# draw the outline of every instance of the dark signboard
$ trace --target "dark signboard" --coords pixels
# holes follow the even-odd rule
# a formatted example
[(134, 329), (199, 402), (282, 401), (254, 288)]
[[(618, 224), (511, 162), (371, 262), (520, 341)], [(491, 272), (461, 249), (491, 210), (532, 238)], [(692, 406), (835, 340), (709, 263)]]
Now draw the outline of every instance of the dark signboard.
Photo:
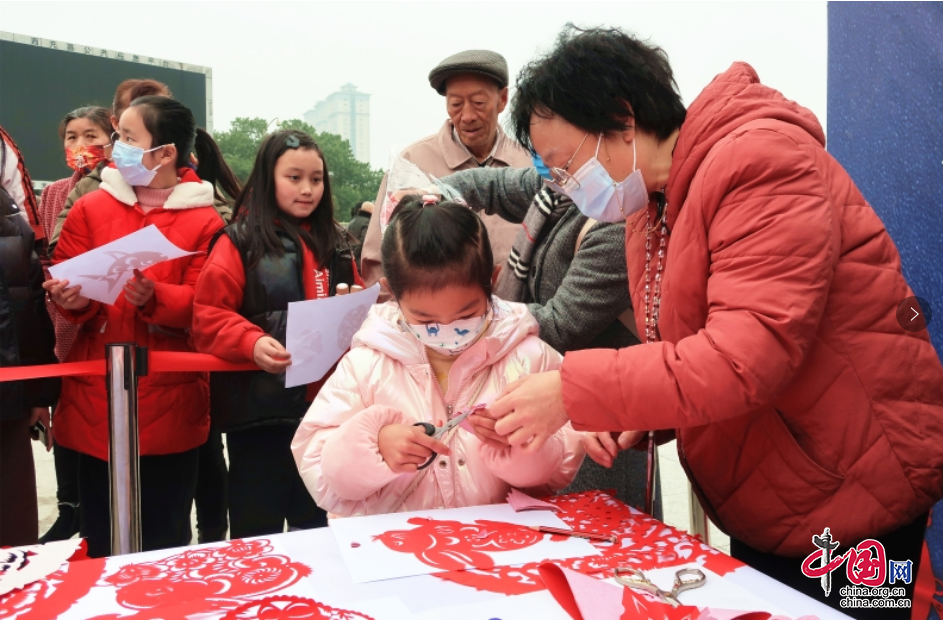
[(34, 181), (52, 181), (72, 174), (64, 162), (62, 144), (58, 136), (58, 126), (65, 114), (76, 108), (92, 104), (110, 107), (116, 86), (127, 78), (151, 78), (167, 84), (175, 97), (192, 110), (199, 126), (207, 127), (207, 109), (209, 70), (164, 60), (80, 45), (4, 33), (0, 45), (0, 123), (13, 137), (22, 151), (30, 174)]

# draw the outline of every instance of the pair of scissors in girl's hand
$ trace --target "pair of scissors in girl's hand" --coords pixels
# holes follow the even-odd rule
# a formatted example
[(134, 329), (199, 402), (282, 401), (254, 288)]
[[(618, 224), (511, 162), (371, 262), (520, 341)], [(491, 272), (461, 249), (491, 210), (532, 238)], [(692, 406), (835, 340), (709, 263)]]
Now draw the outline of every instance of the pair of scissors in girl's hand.
[(648, 592), (674, 607), (680, 607), (680, 602), (677, 597), (683, 591), (701, 587), (705, 584), (706, 578), (703, 572), (698, 569), (681, 569), (676, 572), (673, 586), (670, 591), (664, 591), (650, 581), (642, 571), (636, 569), (620, 567), (615, 569), (615, 578), (617, 582), (628, 587)]
[[(427, 436), (440, 440), (450, 431), (461, 424), (469, 415), (486, 407), (486, 404), (479, 404), (467, 408), (463, 410), (457, 415), (448, 420), (443, 426), (437, 427), (430, 423), (426, 422), (416, 422), (413, 426), (421, 426)], [(437, 456), (437, 452), (432, 452), (428, 461), (417, 468), (419, 470), (425, 469), (434, 461)]]

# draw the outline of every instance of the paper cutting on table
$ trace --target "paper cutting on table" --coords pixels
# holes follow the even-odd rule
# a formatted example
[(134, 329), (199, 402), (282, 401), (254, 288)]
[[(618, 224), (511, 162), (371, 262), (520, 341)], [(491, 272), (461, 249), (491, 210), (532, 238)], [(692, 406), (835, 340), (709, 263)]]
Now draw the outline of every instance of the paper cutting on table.
[(170, 242), (154, 224), (48, 268), (52, 278), (68, 280), (70, 288), (76, 285), (82, 285), (81, 296), (107, 304), (114, 304), (127, 281), (134, 277), (134, 269), (142, 271), (162, 262), (196, 254), (196, 252), (185, 251)]
[(270, 619), (301, 620), (412, 620), (414, 617), (399, 599), (387, 598), (360, 601), (346, 606), (330, 605), (319, 599), (304, 597), (277, 595), (248, 602), (242, 606), (227, 613), (222, 620), (249, 620)]
[(70, 539), (68, 540), (51, 542), (44, 545), (32, 545), (12, 548), (0, 549), (0, 597), (14, 590), (23, 588), (58, 571), (76, 552), (82, 545), (82, 539)]
[[(155, 618), (216, 618), (257, 598), (276, 595), (306, 596), (312, 593), (308, 577), (312, 568), (281, 553), (269, 539), (234, 540), (210, 547), (184, 548), (175, 552), (163, 551), (109, 558), (107, 569), (88, 594), (63, 616), (63, 620), (114, 620), (117, 616), (127, 620), (151, 620)], [(84, 565), (90, 561), (69, 563)]]
[[(563, 559), (550, 559), (554, 564), (589, 575), (611, 574), (616, 567), (629, 566), (647, 571), (657, 567), (672, 567), (676, 570), (684, 565), (692, 563), (721, 575), (727, 574), (743, 566), (740, 562), (636, 510), (630, 508), (601, 491), (596, 490), (550, 498), (549, 501), (561, 509), (558, 515), (570, 529), (617, 535), (619, 542), (615, 545), (607, 543), (594, 543), (601, 555)], [(538, 560), (519, 566), (497, 566), (493, 569), (465, 570), (435, 573), (435, 577), (472, 588), (511, 595), (517, 595), (541, 590), (545, 587), (539, 575)]]
[(286, 349), (291, 355), (291, 362), (286, 371), (286, 387), (294, 387), (320, 380), (349, 348), (354, 335), (362, 324), (371, 306), (375, 303), (379, 293), (379, 283), (365, 290), (327, 298), (289, 303), (286, 337)]
[[(570, 529), (564, 522), (549, 511), (515, 512), (509, 504), (492, 505), (335, 519), (330, 524), (353, 582), (359, 583), (446, 571), (459, 571), (467, 569), (490, 569), (551, 559), (562, 559), (601, 555), (600, 551), (584, 539), (545, 534), (527, 528), (534, 525)], [(360, 547), (351, 547), (352, 542), (360, 543)]]

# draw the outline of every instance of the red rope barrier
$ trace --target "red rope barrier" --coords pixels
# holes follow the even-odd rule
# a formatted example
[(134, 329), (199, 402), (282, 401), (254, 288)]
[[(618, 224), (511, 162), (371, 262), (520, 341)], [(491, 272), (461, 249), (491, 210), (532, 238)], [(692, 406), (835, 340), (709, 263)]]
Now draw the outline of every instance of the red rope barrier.
[[(187, 352), (165, 352), (155, 351), (148, 354), (149, 373), (162, 372), (246, 371), (260, 369), (252, 362), (237, 363), (229, 362), (211, 355)], [(105, 375), (105, 359), (57, 364), (22, 366), (0, 368), (0, 382), (56, 377), (87, 375)]]

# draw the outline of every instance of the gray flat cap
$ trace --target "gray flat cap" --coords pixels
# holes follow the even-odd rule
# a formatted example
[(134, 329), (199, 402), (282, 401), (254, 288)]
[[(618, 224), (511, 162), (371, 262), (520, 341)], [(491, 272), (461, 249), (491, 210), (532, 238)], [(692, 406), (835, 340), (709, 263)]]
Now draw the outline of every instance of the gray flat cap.
[(508, 87), (508, 67), (505, 58), (498, 53), (488, 50), (467, 50), (450, 56), (439, 63), (429, 74), (428, 78), (431, 86), (441, 95), (445, 95), (447, 79), (457, 74), (466, 73), (480, 74), (497, 82), (500, 88)]

